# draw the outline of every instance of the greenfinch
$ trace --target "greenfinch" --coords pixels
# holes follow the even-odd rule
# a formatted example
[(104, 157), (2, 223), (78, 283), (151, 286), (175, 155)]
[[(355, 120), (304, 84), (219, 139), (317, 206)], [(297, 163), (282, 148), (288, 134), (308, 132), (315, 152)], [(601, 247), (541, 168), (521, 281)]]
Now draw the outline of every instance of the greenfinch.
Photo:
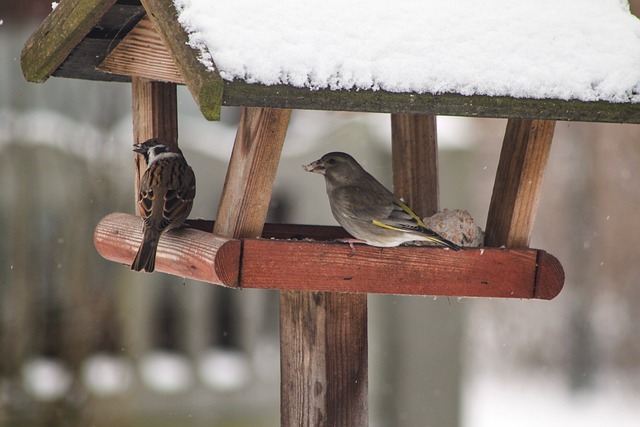
[(401, 200), (361, 167), (352, 156), (341, 152), (326, 153), (322, 158), (303, 167), (306, 171), (324, 175), (331, 211), (337, 221), (343, 228), (360, 242), (379, 247), (393, 247), (407, 242), (420, 241), (443, 246), (458, 251), (460, 247), (429, 229), (420, 218)]

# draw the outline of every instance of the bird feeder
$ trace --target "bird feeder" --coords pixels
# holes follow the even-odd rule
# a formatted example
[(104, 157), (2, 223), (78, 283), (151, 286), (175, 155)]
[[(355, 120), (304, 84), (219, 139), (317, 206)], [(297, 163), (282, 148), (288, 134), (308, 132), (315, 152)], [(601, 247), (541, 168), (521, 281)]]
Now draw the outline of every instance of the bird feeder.
[[(65, 0), (55, 8), (24, 46), (21, 63), (26, 80), (40, 83), (52, 76), (132, 84), (134, 144), (153, 137), (177, 141), (176, 85), (186, 85), (206, 120), (217, 120), (224, 105), (244, 107), (215, 221), (189, 221), (190, 228), (168, 232), (159, 243), (156, 270), (228, 287), (269, 289), (281, 291), (281, 420), (283, 426), (321, 425), (367, 426), (367, 314), (366, 297), (368, 293), (552, 299), (561, 291), (565, 277), (559, 261), (545, 250), (528, 248), (556, 120), (640, 123), (640, 103), (550, 98), (520, 98), (504, 95), (388, 91), (380, 88), (354, 90), (300, 87), (289, 84), (265, 84), (223, 79), (215, 64), (204, 65), (200, 48), (190, 46), (190, 33), (179, 21), (176, 6), (169, 0)], [(386, 113), (391, 117), (394, 190), (423, 217), (438, 211), (438, 187), (436, 115), (508, 118), (486, 225), (485, 247), (457, 252), (428, 247), (375, 248), (359, 245), (355, 256), (348, 245), (334, 241), (347, 236), (341, 228), (309, 225), (274, 225), (264, 223), (291, 109), (329, 110)], [(142, 238), (140, 218), (116, 212), (104, 218), (96, 227), (94, 241), (99, 254), (110, 260), (130, 265)]]

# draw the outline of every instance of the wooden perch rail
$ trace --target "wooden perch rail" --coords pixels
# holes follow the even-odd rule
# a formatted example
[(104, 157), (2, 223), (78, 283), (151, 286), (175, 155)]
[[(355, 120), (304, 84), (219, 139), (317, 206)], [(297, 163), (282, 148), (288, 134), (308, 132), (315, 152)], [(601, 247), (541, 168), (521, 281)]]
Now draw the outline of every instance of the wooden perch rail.
[[(468, 249), (458, 252), (432, 247), (414, 247), (378, 248), (357, 244), (355, 255), (347, 244), (320, 241), (344, 237), (344, 231), (338, 227), (286, 225), (266, 225), (262, 239), (229, 239), (192, 228), (167, 233), (160, 241), (156, 266), (158, 271), (230, 287), (289, 290), (445, 296), (553, 299), (561, 291), (564, 281), (564, 272), (558, 260), (543, 250), (529, 249), (510, 250), (494, 248)], [(141, 240), (142, 220), (130, 214), (114, 213), (104, 218), (97, 226), (94, 238), (96, 248), (104, 258), (130, 265)], [(191, 222), (196, 227), (210, 230), (214, 224), (210, 221)], [(271, 240), (276, 236), (281, 239), (313, 237), (319, 241), (297, 240)], [(381, 276), (389, 279), (381, 282)]]
[[(241, 244), (239, 240), (231, 239), (188, 228), (184, 228), (162, 236), (158, 249), (156, 259), (156, 270), (175, 275), (192, 279), (234, 287), (238, 285), (238, 279)], [(99, 222), (94, 233), (94, 244), (101, 256), (109, 260), (125, 264), (131, 265), (142, 239), (142, 218), (133, 215), (122, 213), (112, 213)]]

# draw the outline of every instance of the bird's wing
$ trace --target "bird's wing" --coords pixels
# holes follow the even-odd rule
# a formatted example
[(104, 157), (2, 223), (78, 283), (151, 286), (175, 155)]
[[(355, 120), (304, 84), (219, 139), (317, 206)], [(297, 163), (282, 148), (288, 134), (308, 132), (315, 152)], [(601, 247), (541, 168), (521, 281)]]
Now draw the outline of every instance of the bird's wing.
[(401, 200), (395, 197), (391, 204), (391, 208), (386, 217), (373, 220), (373, 224), (398, 231), (421, 233), (419, 234), (435, 235), (412, 210)]
[(405, 232), (413, 234), (418, 234), (427, 240), (438, 244), (446, 246), (454, 250), (459, 251), (460, 247), (454, 243), (444, 238), (427, 227), (419, 216), (412, 211), (409, 206), (396, 197), (393, 203), (393, 208), (387, 219), (383, 220), (372, 220), (373, 224), (388, 229)]
[(195, 176), (192, 169), (185, 163), (176, 163), (173, 167), (180, 170), (171, 172), (175, 172), (173, 176), (183, 177), (169, 187), (164, 195), (163, 219), (161, 226), (162, 229), (168, 228), (176, 221), (182, 222), (188, 215), (191, 209), (193, 201), (195, 197)]
[(365, 186), (357, 185), (346, 185), (334, 189), (331, 199), (332, 203), (338, 207), (338, 211), (354, 220), (367, 222), (387, 218), (393, 209), (393, 202), (394, 196), (389, 192), (380, 192), (373, 191)]
[[(158, 161), (154, 169), (147, 169), (141, 179), (137, 205), (138, 212), (145, 222), (146, 227), (161, 231), (171, 227), (176, 221), (181, 222), (189, 215), (195, 195), (195, 176), (192, 169), (185, 163), (169, 163)], [(169, 181), (168, 176), (182, 177), (164, 191), (160, 183)], [(182, 168), (182, 171), (174, 171), (173, 168)]]

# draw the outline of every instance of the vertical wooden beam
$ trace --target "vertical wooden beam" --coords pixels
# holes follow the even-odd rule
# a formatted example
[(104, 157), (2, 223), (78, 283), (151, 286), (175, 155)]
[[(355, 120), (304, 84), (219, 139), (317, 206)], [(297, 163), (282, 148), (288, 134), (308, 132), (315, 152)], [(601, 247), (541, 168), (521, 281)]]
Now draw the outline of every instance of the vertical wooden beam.
[[(177, 143), (178, 135), (177, 102), (177, 95), (176, 84), (159, 82), (137, 77), (132, 77), (132, 103), (134, 144), (138, 145), (147, 140), (154, 137)], [(137, 193), (139, 180), (146, 167), (143, 156), (135, 155), (135, 188)]]
[[(438, 301), (410, 298), (376, 300), (384, 312), (385, 345), (389, 348), (402, 348), (401, 352), (384, 357), (385, 366), (393, 371), (384, 379), (392, 384), (393, 393), (384, 405), (387, 413), (382, 416), (389, 425), (459, 425), (461, 370), (459, 358), (462, 336), (462, 307), (450, 304), (444, 299)], [(423, 218), (439, 211), (439, 172), (436, 116), (413, 114), (391, 114), (394, 191), (401, 197)], [(437, 396), (432, 390), (438, 390)]]
[(244, 108), (242, 113), (229, 165), (214, 227), (213, 233), (233, 238), (256, 238), (261, 235), (268, 209), (275, 177), (291, 113), (292, 110), (264, 108)]
[(555, 126), (555, 121), (541, 120), (509, 119), (501, 152), (488, 215), (485, 238), (485, 245), (490, 246), (504, 246), (512, 248), (528, 248), (539, 199)]
[(355, 427), (368, 427), (368, 348), (367, 325), (367, 294), (318, 292), (282, 291), (280, 297), (281, 388), (281, 427), (314, 427), (318, 426)]
[(281, 370), (282, 374), (281, 393), (281, 426), (286, 427), (338, 426), (343, 427), (358, 427), (368, 425), (368, 349), (366, 329), (362, 330), (367, 321), (367, 311), (366, 294), (344, 294), (338, 293), (285, 291), (281, 293), (280, 307)]
[(391, 114), (392, 143), (392, 153), (394, 192), (405, 200), (417, 213), (423, 217), (432, 215), (438, 211), (439, 199), (436, 116), (413, 114)]

